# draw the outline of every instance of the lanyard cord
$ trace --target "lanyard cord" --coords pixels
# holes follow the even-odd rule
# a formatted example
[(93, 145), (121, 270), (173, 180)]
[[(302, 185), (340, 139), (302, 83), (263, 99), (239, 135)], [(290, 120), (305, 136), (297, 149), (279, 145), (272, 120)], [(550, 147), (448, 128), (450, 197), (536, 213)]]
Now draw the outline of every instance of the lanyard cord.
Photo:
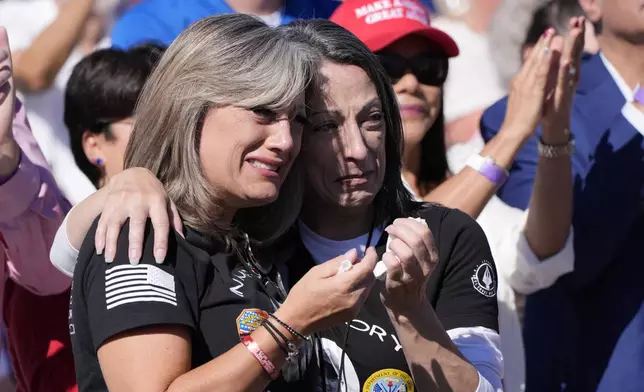
[[(341, 356), (339, 373), (338, 378), (339, 376), (338, 392), (341, 392), (343, 382), (346, 386), (347, 382), (346, 375), (344, 366), (346, 353), (346, 347), (348, 343), (350, 328), (351, 321), (346, 325), (343, 339)], [(371, 243), (374, 229), (375, 225), (375, 213), (372, 221), (370, 230), (365, 249), (365, 254)]]

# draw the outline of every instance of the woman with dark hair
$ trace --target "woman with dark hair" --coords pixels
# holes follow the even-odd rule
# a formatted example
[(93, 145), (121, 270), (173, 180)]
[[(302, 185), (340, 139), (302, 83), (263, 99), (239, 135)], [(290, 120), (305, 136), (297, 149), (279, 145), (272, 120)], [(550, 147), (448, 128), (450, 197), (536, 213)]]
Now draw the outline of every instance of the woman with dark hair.
[[(470, 144), (452, 147), (449, 171), (443, 134), (442, 111), (442, 88), (448, 72), (448, 58), (458, 55), (458, 48), (451, 37), (430, 25), (429, 15), (414, 0), (392, 3), (391, 10), (369, 10), (370, 0), (355, 0), (343, 3), (330, 19), (354, 33), (376, 53), (390, 78), (399, 100), (405, 137), (403, 161), (403, 177), (415, 195), (420, 199), (437, 202), (464, 211), (477, 220), (487, 237), (499, 272), (498, 288), (500, 340), (506, 366), (504, 389), (509, 392), (521, 391), (524, 378), (524, 358), (520, 323), (516, 310), (514, 290), (528, 294), (549, 286), (558, 278), (572, 270), (572, 235), (571, 230), (572, 180), (570, 176), (570, 147), (568, 131), (571, 104), (583, 43), (584, 24), (581, 18), (567, 19), (569, 32), (566, 42), (552, 30), (545, 31), (536, 39), (537, 52), (528, 57), (525, 65), (514, 81), (504, 127), (497, 137), (486, 146), (474, 147)], [(544, 157), (539, 166), (541, 175), (534, 189), (530, 212), (525, 213), (504, 203), (493, 194), (503, 183), (514, 157), (528, 139), (533, 137), (539, 121), (548, 125), (549, 133), (542, 136)], [(396, 16), (389, 18), (378, 17), (379, 12)], [(562, 58), (559, 64), (552, 64), (560, 54)]]
[(87, 56), (75, 66), (68, 81), (65, 92), (65, 101), (64, 120), (69, 132), (71, 148), (77, 165), (98, 189), (103, 186), (115, 174), (123, 170), (123, 158), (132, 127), (135, 105), (146, 81), (165, 49), (159, 45), (145, 44), (125, 50), (113, 49), (98, 50)]

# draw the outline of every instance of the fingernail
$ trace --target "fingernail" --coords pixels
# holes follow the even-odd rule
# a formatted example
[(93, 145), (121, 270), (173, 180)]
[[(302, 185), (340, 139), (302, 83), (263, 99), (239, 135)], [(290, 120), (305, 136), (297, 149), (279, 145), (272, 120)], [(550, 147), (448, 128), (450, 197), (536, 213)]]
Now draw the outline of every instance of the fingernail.
[(114, 249), (105, 249), (105, 258), (106, 262), (110, 263), (113, 262), (115, 253)]
[(97, 245), (96, 249), (96, 253), (97, 255), (101, 255), (103, 251), (103, 248), (102, 247), (98, 247)]
[(345, 253), (345, 257), (350, 258), (355, 257), (353, 256), (357, 255), (357, 252), (355, 248), (351, 249)]
[(163, 253), (162, 249), (159, 249), (155, 250), (155, 255), (154, 253), (155, 260), (157, 264), (162, 264), (164, 260)]
[(138, 249), (134, 248), (130, 248), (128, 253), (129, 259), (131, 264), (138, 264), (140, 258), (139, 254)]

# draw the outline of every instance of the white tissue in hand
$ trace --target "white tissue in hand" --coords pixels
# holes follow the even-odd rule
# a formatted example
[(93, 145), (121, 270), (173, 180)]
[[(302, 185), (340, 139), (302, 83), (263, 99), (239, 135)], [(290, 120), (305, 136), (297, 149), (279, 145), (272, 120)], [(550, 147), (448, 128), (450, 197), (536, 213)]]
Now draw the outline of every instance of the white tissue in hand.
[[(376, 265), (373, 271), (376, 278), (380, 280), (384, 280), (387, 272), (387, 268), (384, 262), (381, 259)], [(389, 235), (387, 240), (385, 253), (386, 252), (390, 251), (390, 247), (391, 243), (396, 237), (392, 235)], [(421, 218), (406, 218), (411, 219), (423, 223), (426, 227), (427, 225), (425, 220)]]

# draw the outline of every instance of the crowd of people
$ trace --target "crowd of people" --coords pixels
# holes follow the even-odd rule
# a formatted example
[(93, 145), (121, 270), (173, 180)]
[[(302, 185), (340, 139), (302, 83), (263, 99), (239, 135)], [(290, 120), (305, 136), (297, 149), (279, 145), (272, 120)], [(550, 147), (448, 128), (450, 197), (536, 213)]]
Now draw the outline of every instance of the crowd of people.
[(644, 392), (644, 261), (638, 256), (644, 223), (644, 4), (635, 0), (0, 0), (0, 307), (3, 323), (0, 392), (141, 391), (500, 392)]

